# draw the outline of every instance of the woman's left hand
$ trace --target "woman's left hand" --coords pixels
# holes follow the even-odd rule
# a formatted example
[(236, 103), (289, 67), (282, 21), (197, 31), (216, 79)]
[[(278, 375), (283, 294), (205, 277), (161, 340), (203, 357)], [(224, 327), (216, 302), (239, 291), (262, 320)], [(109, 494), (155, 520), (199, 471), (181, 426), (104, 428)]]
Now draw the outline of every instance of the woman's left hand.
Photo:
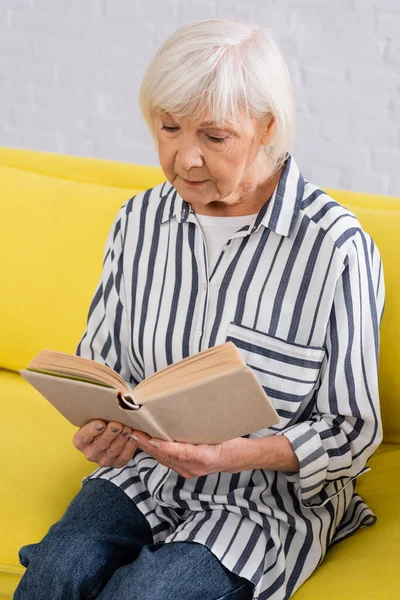
[(216, 472), (224, 472), (235, 473), (246, 469), (247, 458), (252, 449), (252, 440), (245, 438), (238, 438), (217, 444), (203, 444), (195, 445), (187, 443), (169, 442), (157, 438), (152, 438), (144, 432), (134, 430), (131, 435), (140, 449), (151, 455), (160, 463), (172, 469), (182, 476), (187, 479), (201, 476)]

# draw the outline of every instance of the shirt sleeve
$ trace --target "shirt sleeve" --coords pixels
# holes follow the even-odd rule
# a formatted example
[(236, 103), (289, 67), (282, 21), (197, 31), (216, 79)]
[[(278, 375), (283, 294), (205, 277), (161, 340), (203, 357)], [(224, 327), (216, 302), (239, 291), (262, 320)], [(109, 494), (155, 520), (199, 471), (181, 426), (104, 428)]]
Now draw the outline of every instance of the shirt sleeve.
[(300, 469), (296, 480), (300, 482), (299, 492), (302, 503), (307, 506), (322, 506), (336, 495), (351, 481), (366, 470), (365, 464), (382, 440), (382, 428), (379, 403), (378, 380), (379, 327), (383, 312), (385, 292), (381, 259), (377, 248), (368, 234), (359, 230), (352, 241), (351, 247), (346, 256), (341, 276), (337, 283), (326, 335), (326, 353), (321, 369), (320, 380), (313, 412), (308, 420), (288, 428), (283, 434), (289, 441), (299, 461)]
[(112, 225), (108, 235), (104, 251), (102, 272), (89, 308), (86, 328), (74, 354), (105, 364), (120, 374), (128, 384), (133, 383), (128, 361), (129, 333), (129, 322), (126, 308), (123, 271), (123, 248), (122, 227), (125, 204), (120, 210)]

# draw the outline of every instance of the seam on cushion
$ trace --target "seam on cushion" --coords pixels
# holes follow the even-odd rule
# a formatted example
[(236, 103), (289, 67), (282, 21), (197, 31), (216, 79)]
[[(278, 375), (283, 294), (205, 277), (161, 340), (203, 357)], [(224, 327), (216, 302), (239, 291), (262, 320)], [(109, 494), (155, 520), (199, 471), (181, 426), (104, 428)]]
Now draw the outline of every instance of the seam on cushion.
[(0, 563), (0, 573), (5, 573), (11, 575), (19, 576), (23, 574), (25, 572), (25, 568), (21, 567), (17, 567)]
[(97, 183), (89, 180), (72, 178), (64, 176), (52, 174), (45, 171), (41, 171), (35, 170), (19, 167), (0, 164), (0, 167), (11, 169), (28, 173), (39, 175), (43, 175), (51, 178), (74, 182), (75, 183), (82, 183), (88, 185), (107, 187), (118, 190), (130, 190), (139, 189), (144, 192), (145, 190), (141, 188), (135, 188), (135, 186), (124, 187), (120, 187), (109, 184)]

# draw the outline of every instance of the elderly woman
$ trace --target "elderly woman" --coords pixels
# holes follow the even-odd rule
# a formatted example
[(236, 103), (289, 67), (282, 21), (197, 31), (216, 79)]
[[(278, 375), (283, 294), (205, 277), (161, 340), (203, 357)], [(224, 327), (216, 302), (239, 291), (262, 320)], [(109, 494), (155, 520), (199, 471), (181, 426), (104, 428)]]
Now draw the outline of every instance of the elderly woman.
[(75, 446), (100, 467), (83, 482), (82, 488), (61, 519), (40, 543), (21, 548), (20, 560), (28, 568), (14, 596), (15, 600), (90, 600), (204, 600), (287, 599), (312, 574), (330, 546), (376, 520), (355, 490), (356, 479), (366, 470), (366, 463), (382, 439), (377, 380), (379, 326), (384, 304), (384, 288), (379, 251), (353, 215), (302, 176), (291, 154), (294, 115), (288, 69), (270, 33), (241, 22), (211, 19), (182, 27), (163, 44), (146, 72), (140, 92), (141, 108), (155, 140), (167, 182), (127, 200), (117, 215), (107, 239), (102, 275), (89, 310), (87, 326), (76, 353), (111, 366), (133, 386), (164, 366), (231, 339), (256, 374), (280, 416), (280, 425), (217, 445), (195, 445), (157, 440), (114, 422), (93, 421), (80, 429), (73, 438)]

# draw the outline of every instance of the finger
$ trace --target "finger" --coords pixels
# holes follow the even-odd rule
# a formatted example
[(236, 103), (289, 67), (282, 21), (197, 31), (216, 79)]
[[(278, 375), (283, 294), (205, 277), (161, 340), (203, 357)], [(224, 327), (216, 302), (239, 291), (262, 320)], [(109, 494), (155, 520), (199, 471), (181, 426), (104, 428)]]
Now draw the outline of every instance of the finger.
[(114, 460), (113, 465), (116, 468), (120, 468), (126, 465), (132, 458), (137, 448), (136, 442), (129, 437), (125, 445), (118, 457)]
[(159, 439), (152, 438), (147, 442), (149, 446), (157, 450), (157, 452), (174, 459), (181, 461), (201, 461), (202, 458), (201, 453), (195, 445), (176, 442), (169, 442)]
[[(132, 457), (138, 445), (129, 437), (123, 437), (125, 441), (122, 449), (120, 446), (119, 438), (122, 437), (122, 433), (116, 438), (105, 451), (99, 453), (97, 461), (100, 466), (119, 468), (126, 465)], [(117, 450), (118, 447), (118, 454), (116, 454)]]
[(125, 426), (119, 435), (111, 442), (109, 446), (105, 451), (106, 455), (112, 458), (118, 457), (124, 448), (130, 438), (129, 437), (132, 432), (132, 429), (126, 426)]
[(92, 443), (95, 438), (103, 433), (106, 427), (107, 423), (101, 420), (93, 420), (80, 428), (75, 434), (73, 438), (73, 443), (76, 448), (82, 451), (84, 447)]
[(94, 439), (92, 444), (93, 450), (102, 452), (106, 450), (122, 431), (124, 426), (120, 423), (114, 421), (110, 421), (107, 425), (106, 429), (98, 436)]

